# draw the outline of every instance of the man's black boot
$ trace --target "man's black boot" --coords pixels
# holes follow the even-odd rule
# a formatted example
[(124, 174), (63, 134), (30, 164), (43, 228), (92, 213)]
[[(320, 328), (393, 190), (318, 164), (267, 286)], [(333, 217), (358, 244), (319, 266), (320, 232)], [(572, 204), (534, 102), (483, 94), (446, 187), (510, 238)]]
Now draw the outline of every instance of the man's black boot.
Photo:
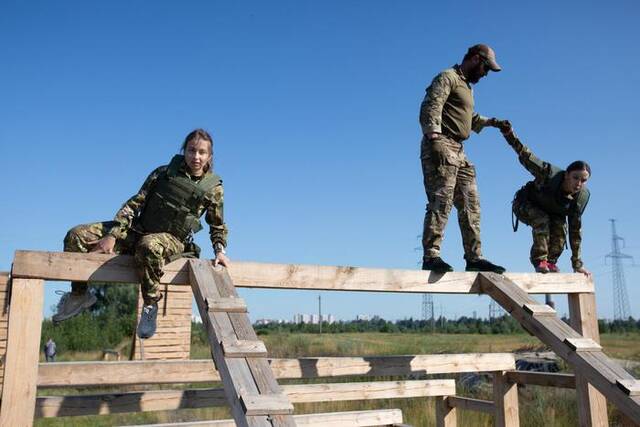
[(479, 259), (472, 261), (467, 261), (466, 266), (466, 271), (477, 272), (494, 272), (500, 274), (504, 273), (506, 271), (504, 267), (494, 264), (487, 260), (483, 259)]
[(453, 268), (449, 264), (445, 262), (439, 257), (433, 257), (429, 258), (423, 258), (422, 270), (427, 270), (432, 271), (436, 273), (441, 273), (452, 272)]

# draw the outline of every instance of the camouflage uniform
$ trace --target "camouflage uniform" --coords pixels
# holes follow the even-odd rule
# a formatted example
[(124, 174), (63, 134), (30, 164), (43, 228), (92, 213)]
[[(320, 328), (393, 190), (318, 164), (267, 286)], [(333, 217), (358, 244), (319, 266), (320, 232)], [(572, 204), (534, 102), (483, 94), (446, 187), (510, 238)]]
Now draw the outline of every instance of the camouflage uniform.
[(520, 221), (532, 227), (533, 242), (530, 254), (530, 259), (533, 265), (537, 266), (540, 261), (546, 260), (551, 263), (556, 264), (565, 247), (568, 226), (569, 244), (572, 251), (571, 263), (574, 270), (584, 267), (581, 258), (581, 217), (588, 202), (590, 194), (588, 189), (584, 188), (578, 193), (572, 196), (565, 194), (562, 190), (562, 183), (565, 173), (562, 169), (541, 160), (512, 133), (505, 135), (508, 142), (518, 155), (520, 163), (535, 177), (534, 181), (530, 181), (516, 193), (513, 202), (513, 212)]
[[(167, 172), (167, 166), (162, 166), (153, 171), (145, 181), (138, 193), (129, 199), (116, 214), (113, 221), (95, 223), (76, 226), (69, 231), (64, 240), (64, 251), (73, 252), (89, 252), (92, 248), (89, 242), (94, 242), (109, 234), (116, 238), (115, 253), (134, 255), (135, 262), (140, 280), (142, 293), (145, 304), (149, 305), (160, 298), (158, 286), (165, 262), (171, 258), (184, 252), (188, 241), (181, 241), (170, 233), (159, 233), (145, 234), (136, 230), (136, 219), (143, 210), (147, 196), (152, 189), (158, 177)], [(223, 187), (219, 183), (205, 198), (206, 202), (198, 207), (199, 216), (205, 213), (205, 219), (210, 228), (210, 238), (216, 252), (221, 246), (226, 248), (227, 228), (223, 220)], [(86, 282), (72, 282), (72, 292), (76, 294), (84, 293), (88, 287)], [(178, 171), (193, 180), (199, 179), (189, 176), (185, 164)]]
[[(475, 168), (465, 155), (462, 142), (469, 137), (472, 130), (478, 133), (487, 125), (488, 119), (474, 112), (473, 89), (456, 65), (436, 76), (428, 88), (420, 109), (420, 122), (424, 136), (421, 145), (421, 159), (425, 189), (428, 200), (424, 221), (422, 242), (425, 259), (439, 256), (445, 228), (452, 205), (457, 208), (466, 261), (475, 261), (482, 258), (480, 232), (480, 207)], [(432, 140), (427, 139), (426, 135), (433, 132), (441, 134)]]

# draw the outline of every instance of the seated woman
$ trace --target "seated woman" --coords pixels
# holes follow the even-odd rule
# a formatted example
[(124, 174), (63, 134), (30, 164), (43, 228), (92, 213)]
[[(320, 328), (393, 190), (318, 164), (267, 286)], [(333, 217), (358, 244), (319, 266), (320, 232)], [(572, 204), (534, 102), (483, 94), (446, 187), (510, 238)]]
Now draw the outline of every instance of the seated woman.
[[(158, 302), (162, 297), (158, 287), (165, 262), (184, 255), (199, 256), (199, 248), (192, 242), (193, 234), (202, 229), (200, 218), (203, 214), (210, 227), (210, 236), (215, 256), (214, 264), (229, 266), (229, 260), (225, 254), (227, 231), (223, 218), (223, 193), (222, 180), (212, 171), (213, 147), (212, 137), (204, 130), (197, 129), (188, 134), (181, 147), (183, 155), (175, 155), (169, 164), (155, 169), (147, 178), (138, 193), (129, 199), (116, 214), (114, 220), (76, 226), (69, 231), (64, 240), (64, 251), (78, 252), (120, 253), (133, 255), (140, 282), (144, 305), (137, 331), (139, 338), (149, 338), (155, 334)], [(92, 306), (96, 301), (96, 297), (88, 291), (87, 282), (72, 282), (72, 291), (64, 294), (52, 319), (56, 323), (71, 318)]]
[(503, 121), (499, 126), (504, 137), (517, 154), (520, 162), (535, 178), (516, 192), (513, 202), (513, 213), (517, 219), (513, 229), (517, 230), (517, 220), (531, 226), (533, 239), (530, 255), (530, 259), (536, 271), (541, 273), (558, 272), (557, 262), (565, 246), (567, 232), (566, 225), (568, 221), (569, 241), (572, 253), (571, 262), (574, 271), (590, 276), (581, 259), (581, 218), (589, 200), (590, 193), (585, 184), (591, 176), (591, 167), (585, 161), (574, 161), (564, 170), (541, 160), (534, 155), (527, 146), (523, 145), (517, 137), (508, 121)]

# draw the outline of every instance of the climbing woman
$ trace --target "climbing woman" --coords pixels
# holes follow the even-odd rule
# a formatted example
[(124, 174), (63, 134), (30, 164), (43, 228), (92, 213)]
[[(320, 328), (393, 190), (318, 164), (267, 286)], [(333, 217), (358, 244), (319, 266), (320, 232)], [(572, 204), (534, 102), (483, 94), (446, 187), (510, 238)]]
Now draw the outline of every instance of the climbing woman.
[(531, 248), (530, 259), (536, 271), (541, 273), (558, 272), (557, 261), (564, 249), (567, 237), (567, 222), (568, 224), (568, 238), (572, 253), (571, 262), (574, 271), (590, 276), (590, 272), (585, 268), (581, 258), (581, 218), (591, 195), (585, 185), (591, 176), (591, 167), (585, 161), (574, 161), (564, 170), (537, 158), (528, 147), (521, 143), (508, 121), (502, 121), (499, 126), (504, 137), (517, 154), (522, 165), (534, 176), (534, 180), (527, 183), (516, 193), (513, 201), (514, 231), (517, 230), (518, 220), (532, 227), (533, 244)]
[[(182, 155), (175, 155), (168, 165), (158, 167), (147, 178), (138, 193), (129, 199), (116, 214), (114, 220), (76, 226), (69, 231), (64, 240), (64, 251), (130, 254), (134, 256), (135, 264), (140, 281), (144, 305), (137, 330), (138, 337), (145, 339), (155, 335), (158, 301), (163, 297), (158, 286), (165, 262), (184, 256), (199, 256), (199, 248), (193, 242), (193, 234), (202, 229), (200, 219), (203, 214), (210, 229), (210, 237), (215, 256), (214, 265), (229, 266), (230, 262), (225, 253), (227, 229), (223, 219), (223, 192), (222, 181), (213, 171), (213, 140), (205, 130), (197, 129), (187, 135), (182, 145)], [(97, 301), (85, 282), (72, 282), (71, 291), (62, 296), (52, 320), (56, 323), (71, 318), (92, 306)]]

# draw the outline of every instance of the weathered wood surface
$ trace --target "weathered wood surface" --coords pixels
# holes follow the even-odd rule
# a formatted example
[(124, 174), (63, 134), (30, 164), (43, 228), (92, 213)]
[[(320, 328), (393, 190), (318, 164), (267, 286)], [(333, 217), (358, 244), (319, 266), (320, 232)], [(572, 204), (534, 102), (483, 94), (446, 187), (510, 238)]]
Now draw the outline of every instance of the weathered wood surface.
[[(594, 387), (631, 419), (640, 420), (640, 396), (629, 396), (616, 385), (618, 380), (635, 380), (632, 376), (600, 351), (573, 351), (564, 340), (568, 338), (584, 338), (579, 333), (561, 320), (553, 316), (533, 316), (522, 307), (526, 303), (533, 304), (537, 303), (506, 277), (491, 273), (481, 273), (479, 277), (481, 282), (482, 289), (494, 299), (529, 331), (553, 349), (555, 353), (569, 363), (579, 375), (576, 379), (577, 390), (582, 377), (589, 387)], [(601, 405), (601, 401), (594, 393), (589, 393), (589, 402), (583, 402), (581, 408), (590, 408), (592, 413), (591, 422), (586, 422), (582, 425), (606, 425), (606, 408)], [(597, 323), (585, 321), (583, 311), (583, 316), (575, 321), (597, 331)], [(592, 295), (573, 295), (570, 297), (591, 299)], [(595, 300), (588, 310), (595, 312)], [(597, 340), (595, 334), (589, 337)], [(573, 310), (571, 318), (575, 318)], [(584, 422), (582, 417), (579, 422)]]
[(436, 427), (457, 427), (457, 411), (455, 407), (450, 404), (451, 400), (454, 396), (439, 396), (435, 398), (435, 407)]
[(448, 404), (450, 407), (459, 409), (484, 413), (495, 415), (496, 408), (494, 402), (486, 400), (476, 399), (457, 396), (447, 396)]
[(8, 307), (9, 301), (9, 272), (0, 272), (0, 396), (2, 392), (4, 377), (4, 369), (6, 353), (8, 333), (8, 325), (9, 311)]
[[(578, 411), (578, 421), (581, 426), (593, 427), (608, 426), (608, 421), (607, 402), (605, 396), (596, 389), (583, 374), (576, 369), (576, 392)], [(592, 339), (596, 343), (600, 343), (598, 324), (595, 301), (595, 295), (588, 295), (574, 294), (568, 296), (571, 327), (584, 337)]]
[[(237, 341), (239, 338), (234, 329), (228, 313), (208, 311), (207, 302), (213, 300), (229, 296), (221, 294), (219, 287), (219, 280), (210, 264), (196, 260), (190, 260), (188, 264), (190, 276), (190, 281), (203, 324), (207, 334), (213, 359), (218, 370), (223, 384), (227, 402), (231, 410), (231, 414), (237, 425), (241, 427), (266, 426), (270, 427), (279, 424), (279, 418), (273, 419), (267, 416), (246, 414), (246, 409), (242, 403), (242, 395), (259, 395), (260, 391), (250, 369), (247, 359), (243, 358), (225, 358), (222, 345), (223, 341)], [(288, 415), (286, 422), (290, 425), (295, 425), (292, 417)]]
[[(398, 376), (436, 374), (449, 374), (469, 372), (485, 372), (509, 370), (515, 369), (514, 355), (510, 353), (471, 353), (467, 354), (447, 354), (404, 356), (338, 357), (311, 357), (295, 359), (270, 359), (269, 363), (276, 378), (285, 379), (357, 376)], [(145, 384), (200, 383), (220, 381), (220, 377), (211, 360), (190, 360), (182, 361), (63, 362), (43, 363), (39, 365), (38, 387), (70, 387)]]
[(44, 281), (37, 279), (21, 279), (13, 278), (11, 288), (11, 308), (9, 312), (8, 349), (6, 356), (4, 384), (0, 409), (0, 426), (5, 427), (22, 426), (31, 426), (33, 422), (36, 399), (38, 367), (40, 351), (40, 342), (44, 297)]
[(576, 386), (575, 376), (572, 374), (550, 373), (542, 372), (520, 371), (511, 371), (506, 373), (510, 381), (520, 384), (529, 385), (533, 385), (553, 387), (564, 388), (575, 388)]
[[(229, 271), (236, 287), (332, 290), (378, 292), (444, 293), (478, 293), (480, 289), (476, 281), (478, 273), (460, 272), (437, 274), (428, 271), (286, 264), (275, 264), (235, 261)], [(138, 281), (134, 271), (132, 257), (124, 255), (86, 254), (54, 252), (16, 251), (12, 272), (15, 277), (42, 278), (49, 280), (66, 280), (134, 283)], [(585, 293), (594, 292), (593, 282), (581, 274), (564, 274), (506, 273), (505, 275), (529, 293)], [(185, 285), (190, 282), (186, 259), (180, 259), (166, 265), (162, 282)]]
[[(187, 360), (190, 354), (192, 309), (193, 295), (190, 287), (169, 284), (165, 284), (160, 287), (164, 298), (159, 303), (156, 334), (143, 342), (144, 352), (141, 352), (140, 341), (135, 333), (133, 337), (133, 360), (142, 360), (142, 353), (144, 353), (144, 360)], [(139, 321), (143, 305), (142, 297), (138, 294), (136, 325)]]
[[(380, 409), (378, 410), (372, 410), (326, 413), (319, 413), (299, 415), (294, 415), (295, 422), (298, 427), (369, 427), (392, 426), (400, 424), (403, 420), (401, 409)], [(234, 420), (207, 420), (205, 421), (199, 421), (176, 423), (168, 423), (137, 426), (140, 427), (236, 427)]]
[[(188, 390), (165, 390), (141, 392), (112, 393), (78, 396), (42, 396), (37, 399), (36, 408), (36, 417), (76, 416), (83, 415), (170, 410), (219, 406), (227, 406), (227, 401), (223, 389), (192, 389)], [(413, 380), (411, 381), (389, 381), (295, 385), (282, 385), (282, 389), (292, 403), (339, 401), (423, 397), (450, 395), (455, 393), (455, 380)]]
[(497, 427), (519, 427), (520, 423), (519, 418), (518, 388), (516, 383), (510, 382), (505, 372), (498, 372), (493, 374), (493, 392), (495, 412), (494, 425)]

